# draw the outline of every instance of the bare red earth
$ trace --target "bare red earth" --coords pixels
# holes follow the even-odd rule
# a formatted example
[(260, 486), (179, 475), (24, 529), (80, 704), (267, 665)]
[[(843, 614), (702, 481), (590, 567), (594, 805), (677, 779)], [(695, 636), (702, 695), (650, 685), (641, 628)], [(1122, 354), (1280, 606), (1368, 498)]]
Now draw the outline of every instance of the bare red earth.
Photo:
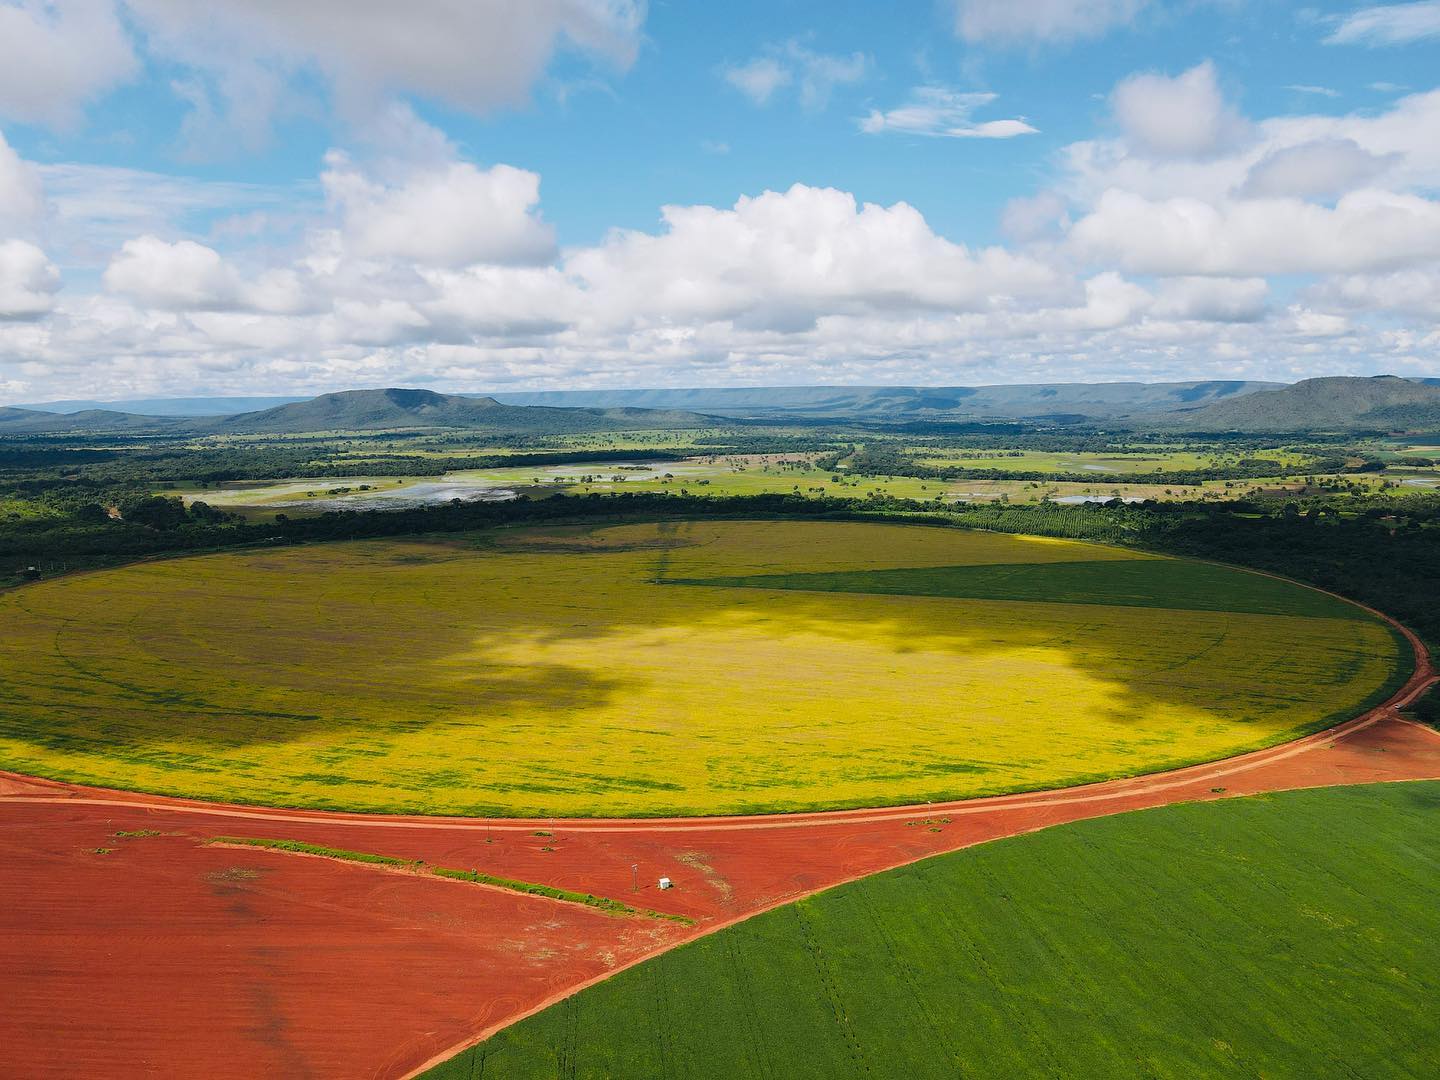
[[(681, 942), (820, 889), (943, 852), (1068, 821), (1177, 802), (1324, 785), (1440, 778), (1440, 736), (1394, 714), (1434, 680), (1426, 652), (1415, 638), (1416, 674), (1387, 705), (1327, 732), (1239, 758), (1147, 777), (1051, 792), (927, 806), (769, 817), (622, 821), (399, 818), (226, 806), (85, 788), (0, 773), (0, 1076), (387, 1077), (408, 1075), (592, 982)], [(281, 838), (412, 858), (612, 897), (696, 919), (695, 926), (598, 913), (588, 908), (469, 884), (275, 852), (204, 846), (217, 834)], [(662, 873), (677, 883), (668, 893), (654, 888)], [(161, 834), (122, 838), (118, 832), (143, 830)], [(632, 865), (637, 865), (641, 891), (632, 892)]]

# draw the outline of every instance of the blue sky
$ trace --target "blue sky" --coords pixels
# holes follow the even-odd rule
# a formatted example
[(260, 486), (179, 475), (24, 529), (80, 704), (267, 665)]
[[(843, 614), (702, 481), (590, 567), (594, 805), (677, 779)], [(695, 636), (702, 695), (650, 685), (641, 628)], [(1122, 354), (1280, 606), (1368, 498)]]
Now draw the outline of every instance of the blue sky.
[(1440, 3), (1295, 6), (1238, 0), (921, 0), (902, 6), (852, 2), (478, 1), (464, 10), (430, 0), (320, 0), (298, 13), (279, 4), (222, 0), (201, 10), (178, 0), (0, 0), (0, 204), (0, 400), (129, 393), (278, 392), (420, 380), (449, 389), (814, 382), (985, 382), (1131, 378), (1288, 377), (1337, 372), (1438, 374), (1440, 299)]

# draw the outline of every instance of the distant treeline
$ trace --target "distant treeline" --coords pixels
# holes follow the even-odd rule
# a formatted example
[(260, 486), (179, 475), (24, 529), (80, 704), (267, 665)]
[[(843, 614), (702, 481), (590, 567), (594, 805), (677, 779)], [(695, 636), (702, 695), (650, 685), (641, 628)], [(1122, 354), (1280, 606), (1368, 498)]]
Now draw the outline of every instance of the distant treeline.
[(446, 456), (426, 456), (379, 453), (361, 458), (336, 454), (318, 457), (315, 448), (278, 445), (253, 448), (138, 450), (132, 452), (37, 449), (0, 451), (0, 497), (7, 495), (38, 499), (50, 506), (69, 507), (97, 501), (109, 506), (160, 485), (190, 483), (202, 485), (300, 478), (431, 476), (467, 469), (521, 468), (615, 460), (636, 461), (675, 461), (685, 455), (667, 450), (577, 450)]

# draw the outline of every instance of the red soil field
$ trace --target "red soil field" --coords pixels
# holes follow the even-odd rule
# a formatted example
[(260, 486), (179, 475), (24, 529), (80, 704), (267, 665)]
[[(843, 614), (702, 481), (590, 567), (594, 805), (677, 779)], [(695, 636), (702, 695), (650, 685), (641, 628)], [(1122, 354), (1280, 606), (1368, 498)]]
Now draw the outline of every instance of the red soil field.
[[(0, 972), (6, 991), (0, 1015), (0, 1074), (7, 1076), (395, 1077), (412, 1074), (559, 998), (675, 944), (824, 888), (932, 855), (1059, 823), (1163, 804), (1312, 786), (1440, 778), (1440, 735), (1394, 713), (1434, 680), (1426, 653), (1414, 638), (1418, 671), (1389, 704), (1327, 732), (1235, 759), (1147, 777), (1052, 792), (925, 806), (772, 817), (624, 821), (400, 818), (225, 806), (86, 788), (0, 773)], [(273, 851), (204, 846), (217, 835), (281, 838), (410, 858), (602, 895), (695, 919), (695, 925), (603, 914), (581, 906), (476, 885)], [(676, 882), (669, 892), (654, 887), (662, 873)]]

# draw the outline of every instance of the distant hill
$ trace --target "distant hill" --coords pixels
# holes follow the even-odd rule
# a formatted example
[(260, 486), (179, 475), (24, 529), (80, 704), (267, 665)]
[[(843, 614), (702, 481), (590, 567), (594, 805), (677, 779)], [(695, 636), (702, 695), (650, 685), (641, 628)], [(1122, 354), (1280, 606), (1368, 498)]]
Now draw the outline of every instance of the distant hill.
[(336, 431), (373, 431), (435, 428), (477, 430), (506, 433), (561, 433), (703, 426), (713, 421), (696, 413), (674, 410), (529, 407), (503, 404), (490, 397), (469, 397), (441, 394), (430, 390), (390, 388), (339, 392), (260, 411), (239, 414), (193, 425), (215, 433), (290, 434)]
[[(867, 421), (895, 424), (943, 422), (1027, 422), (1106, 425), (1116, 428), (1210, 431), (1268, 431), (1418, 429), (1440, 430), (1440, 379), (1381, 377), (1312, 379), (1295, 384), (1221, 380), (1166, 383), (1074, 383), (930, 387), (865, 387), (803, 386), (516, 392), (484, 396), (399, 388), (339, 392), (302, 400), (278, 398), (200, 398), (148, 401), (155, 415), (108, 409), (66, 410), (82, 402), (60, 402), (52, 412), (29, 407), (0, 407), (0, 433), (200, 433), (297, 434), (325, 432), (448, 429), (520, 434), (571, 433), (708, 426), (720, 417), (766, 420)], [(214, 415), (225, 403), (265, 404), (271, 407)]]
[(929, 387), (838, 387), (816, 386), (527, 392), (496, 394), (497, 400), (518, 405), (678, 408), (731, 416), (793, 415), (898, 421), (938, 419), (1013, 420), (1101, 420), (1187, 408), (1282, 386), (1278, 383), (1213, 380), (1175, 383), (1078, 383)]
[(128, 399), (104, 402), (84, 399), (69, 399), (31, 404), (23, 403), (20, 408), (54, 413), (69, 414), (92, 410), (118, 411), (155, 417), (229, 416), (243, 412), (259, 411), (288, 403), (306, 400), (306, 395), (279, 396), (159, 398)]
[[(815, 386), (500, 392), (489, 395), (503, 404), (552, 407), (677, 409), (719, 415), (761, 417), (786, 413), (814, 417), (863, 418), (904, 420), (945, 419), (1019, 419), (1058, 415), (1102, 417), (1186, 408), (1285, 385), (1276, 383), (1213, 380), (1175, 383), (1044, 384), (967, 387), (869, 387)], [(260, 411), (307, 400), (303, 395), (259, 397), (207, 397), (131, 399), (106, 402), (76, 399), (20, 405), (26, 409), (65, 414), (100, 409), (162, 417), (218, 417)], [(466, 393), (454, 396), (476, 398), (487, 395)]]
[(99, 433), (148, 432), (162, 432), (173, 429), (175, 421), (167, 418), (96, 409), (64, 414), (17, 408), (0, 408), (0, 434), (57, 434), (87, 432)]
[(1332, 377), (1309, 379), (1281, 389), (1260, 392), (1158, 419), (1157, 423), (1197, 431), (1277, 432), (1411, 429), (1440, 427), (1440, 387), (1429, 380), (1410, 380), (1392, 376)]

